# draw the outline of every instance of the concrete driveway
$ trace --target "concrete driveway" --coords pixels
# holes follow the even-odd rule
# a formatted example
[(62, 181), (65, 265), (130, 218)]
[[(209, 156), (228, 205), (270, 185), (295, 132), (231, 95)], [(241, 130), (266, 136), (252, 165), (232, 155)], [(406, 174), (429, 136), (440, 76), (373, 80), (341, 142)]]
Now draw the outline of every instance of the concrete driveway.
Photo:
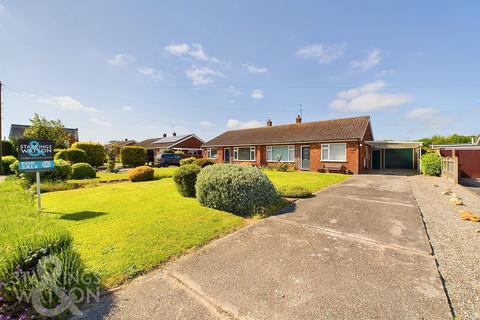
[(395, 319), (450, 319), (452, 316), (444, 289), (430, 247), (421, 216), (406, 178), (397, 176), (364, 175), (357, 176), (320, 192), (313, 198), (299, 201), (285, 210), (282, 214), (261, 221), (219, 240), (156, 271), (134, 281), (125, 288), (107, 297), (102, 303), (95, 306), (86, 314), (86, 318), (137, 319), (333, 319)]

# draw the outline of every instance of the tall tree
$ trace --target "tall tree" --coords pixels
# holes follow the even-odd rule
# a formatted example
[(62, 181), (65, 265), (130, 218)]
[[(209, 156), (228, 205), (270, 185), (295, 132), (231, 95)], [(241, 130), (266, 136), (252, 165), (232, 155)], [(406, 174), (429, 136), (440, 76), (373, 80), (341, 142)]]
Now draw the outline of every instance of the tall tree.
[(53, 140), (56, 148), (67, 148), (69, 145), (69, 135), (64, 126), (60, 120), (49, 120), (36, 114), (30, 119), (31, 123), (30, 127), (25, 130), (23, 136), (25, 138)]

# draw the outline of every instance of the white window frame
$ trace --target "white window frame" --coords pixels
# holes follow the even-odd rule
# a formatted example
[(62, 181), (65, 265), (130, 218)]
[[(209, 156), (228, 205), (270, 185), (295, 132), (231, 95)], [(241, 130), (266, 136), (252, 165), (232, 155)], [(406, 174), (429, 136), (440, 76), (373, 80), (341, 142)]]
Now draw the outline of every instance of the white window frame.
[[(237, 161), (249, 161), (253, 162), (256, 161), (256, 147), (254, 146), (246, 146), (244, 147), (234, 147), (234, 160)], [(247, 160), (242, 160), (238, 159), (239, 152), (239, 148), (247, 148), (251, 149), (249, 151), (250, 159), (253, 151), (253, 159)]]
[[(207, 151), (207, 157), (210, 159), (217, 159), (218, 155), (218, 150), (214, 148), (208, 148)], [(214, 158), (213, 156), (212, 158), (211, 152), (212, 150), (216, 150), (217, 151)]]
[[(321, 162), (347, 162), (346, 151), (347, 153), (347, 148), (346, 143), (331, 143), (327, 144), (321, 144)], [(330, 157), (331, 152), (330, 147), (332, 145), (344, 145), (345, 148), (344, 159), (340, 160), (331, 160)], [(324, 149), (327, 149), (328, 155), (328, 159), (325, 159), (324, 156)]]
[[(290, 145), (286, 146), (267, 146), (266, 149), (266, 158), (267, 162), (283, 162), (290, 163), (295, 162), (295, 146), (293, 145)], [(291, 159), (277, 161), (272, 158), (273, 154), (273, 148), (277, 148), (280, 147), (287, 147), (288, 151), (288, 156), (290, 159), (290, 151), (294, 150), (293, 151), (293, 158)], [(270, 160), (268, 156), (268, 155), (270, 151)]]

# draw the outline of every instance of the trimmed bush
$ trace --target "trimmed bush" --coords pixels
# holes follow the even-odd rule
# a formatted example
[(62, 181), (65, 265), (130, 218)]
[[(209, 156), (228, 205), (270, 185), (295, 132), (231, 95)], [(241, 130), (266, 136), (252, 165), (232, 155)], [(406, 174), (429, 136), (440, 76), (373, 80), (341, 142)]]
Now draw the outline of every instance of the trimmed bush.
[(174, 173), (173, 178), (176, 185), (178, 191), (182, 196), (187, 197), (195, 197), (196, 194), (195, 187), (197, 176), (200, 173), (201, 169), (199, 166), (192, 164), (185, 164), (178, 168)]
[(204, 168), (198, 175), (196, 185), (196, 196), (200, 204), (208, 207), (222, 210), (245, 216), (257, 213), (263, 213), (277, 203), (279, 199), (279, 195), (272, 183), (265, 174), (255, 167), (229, 164), (215, 164)]
[(87, 155), (85, 151), (81, 149), (73, 149), (69, 148), (71, 149), (63, 149), (56, 153), (54, 157), (55, 160), (59, 160), (59, 159), (67, 161), (69, 161), (72, 163), (86, 163), (87, 161)]
[(100, 166), (104, 164), (105, 156), (105, 152), (104, 148), (101, 144), (97, 143), (89, 142), (76, 142), (70, 147), (73, 149), (80, 149), (86, 152), (86, 162), (90, 164), (92, 166)]
[(139, 166), (129, 171), (129, 179), (133, 182), (149, 181), (154, 180), (154, 171), (151, 167), (145, 166)]
[(15, 156), (17, 153), (14, 146), (13, 142), (6, 140), (5, 140), (1, 142), (2, 144), (2, 153), (0, 156)]
[(202, 168), (206, 167), (207, 166), (214, 165), (215, 163), (214, 161), (207, 159), (197, 159), (193, 161), (193, 165), (194, 164)]
[(120, 155), (121, 161), (124, 166), (129, 166), (134, 167), (141, 166), (145, 165), (146, 161), (146, 156), (147, 154), (145, 148), (136, 146), (125, 146), (121, 148)]
[(273, 164), (266, 167), (267, 170), (271, 170), (275, 171), (286, 172), (289, 170), (289, 165), (286, 163), (275, 163), (277, 164)]
[(295, 185), (287, 185), (289, 186), (284, 186), (279, 188), (278, 190), (282, 197), (295, 198), (307, 198), (312, 196), (312, 192), (305, 188), (301, 186)]
[(197, 161), (197, 158), (193, 157), (188, 157), (190, 158), (185, 158), (180, 160), (180, 166), (192, 164), (196, 159)]
[(7, 175), (14, 173), (12, 169), (10, 168), (12, 164), (13, 164), (18, 160), (13, 156), (4, 156), (2, 157), (1, 158), (1, 165), (3, 166), (4, 174)]
[(96, 176), (96, 172), (95, 170), (90, 164), (86, 163), (76, 163), (71, 166), (72, 173), (71, 176), (72, 179), (84, 179), (95, 178)]
[(434, 152), (430, 153), (429, 153), (422, 155), (421, 160), (421, 168), (422, 172), (424, 175), (433, 176), (440, 176), (441, 174), (441, 156), (437, 153), (432, 153)]

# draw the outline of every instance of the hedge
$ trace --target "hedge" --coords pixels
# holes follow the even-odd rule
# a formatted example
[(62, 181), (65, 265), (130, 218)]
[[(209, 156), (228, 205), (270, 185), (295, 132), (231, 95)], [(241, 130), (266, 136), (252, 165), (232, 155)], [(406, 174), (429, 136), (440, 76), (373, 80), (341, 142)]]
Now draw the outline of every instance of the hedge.
[(73, 149), (80, 149), (86, 152), (86, 162), (90, 164), (92, 166), (102, 166), (104, 163), (105, 157), (106, 157), (104, 148), (101, 144), (97, 143), (89, 142), (76, 142), (70, 147)]
[(180, 166), (191, 164), (196, 160), (198, 159), (194, 157), (188, 157), (190, 158), (185, 158), (180, 160)]
[(133, 182), (149, 181), (154, 180), (154, 171), (151, 167), (145, 166), (139, 166), (129, 171), (129, 179)]
[(76, 163), (71, 166), (72, 171), (71, 178), (74, 179), (86, 179), (95, 178), (96, 176), (96, 172), (95, 170), (90, 164), (86, 163)]
[(229, 164), (215, 164), (202, 169), (197, 178), (196, 187), (196, 196), (200, 204), (208, 207), (222, 210), (245, 216), (257, 213), (263, 213), (276, 204), (279, 199), (279, 195), (272, 183), (265, 174), (255, 167)]
[(197, 159), (193, 161), (193, 165), (194, 164), (202, 168), (206, 167), (207, 166), (214, 165), (215, 163), (214, 161), (207, 159)]
[(5, 156), (1, 157), (1, 165), (3, 166), (4, 174), (7, 175), (14, 173), (12, 169), (10, 168), (17, 160), (15, 157), (10, 155), (11, 156)]
[(121, 161), (124, 166), (129, 166), (133, 167), (142, 166), (146, 163), (146, 152), (145, 148), (136, 146), (124, 146), (123, 148), (122, 146), (120, 153)]
[(421, 168), (422, 172), (424, 175), (433, 176), (440, 176), (441, 174), (441, 157), (438, 153), (432, 152), (433, 153), (429, 153), (422, 155), (421, 160)]
[(69, 148), (71, 149), (63, 149), (56, 153), (54, 157), (55, 161), (61, 159), (66, 161), (70, 161), (72, 163), (83, 163), (87, 162), (87, 155), (85, 151), (81, 149), (75, 149)]
[(195, 187), (197, 176), (200, 173), (201, 169), (199, 166), (192, 164), (187, 164), (181, 166), (174, 172), (173, 179), (176, 185), (177, 190), (182, 196), (187, 197), (195, 197), (196, 194)]
[(0, 156), (16, 156), (17, 154), (13, 142), (6, 140), (2, 140), (2, 153)]

